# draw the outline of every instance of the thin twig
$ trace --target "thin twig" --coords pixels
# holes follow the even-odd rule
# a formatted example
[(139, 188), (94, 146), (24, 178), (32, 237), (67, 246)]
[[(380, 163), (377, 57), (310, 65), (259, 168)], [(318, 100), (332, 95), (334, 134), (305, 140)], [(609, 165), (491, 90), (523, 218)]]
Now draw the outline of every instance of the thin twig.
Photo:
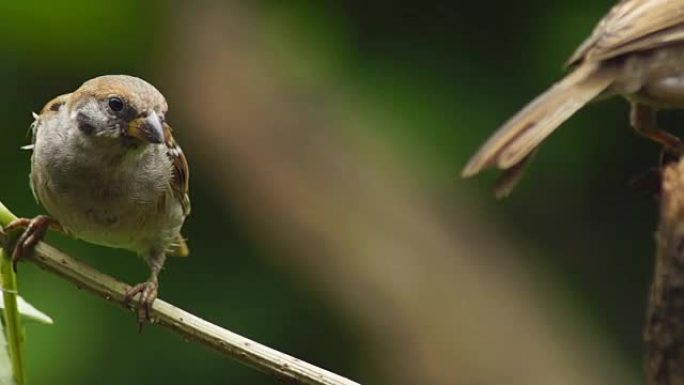
[(662, 174), (662, 191), (660, 221), (656, 237), (656, 255), (654, 275), (649, 302), (644, 337), (646, 344), (645, 366), (648, 385), (665, 385), (684, 384), (684, 158), (677, 163), (673, 163), (665, 167)]
[[(196, 341), (249, 366), (290, 383), (312, 385), (360, 385), (355, 382), (280, 352), (220, 327), (172, 305), (158, 298), (153, 304), (151, 317), (154, 323), (167, 328), (180, 335), (183, 339)], [(27, 259), (43, 269), (70, 281), (80, 288), (86, 289), (111, 302), (127, 308), (123, 301), (125, 292), (130, 286), (96, 270), (84, 263), (64, 253), (45, 243), (41, 242), (37, 245), (34, 255)], [(0, 225), (4, 226), (14, 217), (0, 202)], [(7, 240), (0, 234), (0, 244), (4, 244)]]

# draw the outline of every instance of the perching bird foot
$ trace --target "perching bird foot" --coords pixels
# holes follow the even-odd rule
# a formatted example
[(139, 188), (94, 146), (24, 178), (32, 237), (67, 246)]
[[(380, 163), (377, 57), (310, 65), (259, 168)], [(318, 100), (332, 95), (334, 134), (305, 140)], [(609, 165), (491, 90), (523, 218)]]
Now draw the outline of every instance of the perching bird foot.
[(128, 289), (125, 295), (124, 300), (125, 303), (130, 303), (136, 295), (140, 294), (138, 301), (137, 314), (137, 318), (139, 326), (139, 331), (141, 331), (143, 324), (151, 319), (150, 317), (153, 303), (157, 297), (158, 289), (158, 282), (154, 279), (153, 279), (137, 284)]
[(37, 243), (43, 239), (48, 229), (52, 227), (59, 230), (60, 228), (59, 224), (50, 217), (43, 215), (39, 215), (32, 219), (24, 218), (19, 218), (13, 221), (5, 227), (5, 231), (11, 232), (12, 230), (20, 228), (25, 228), (22, 234), (14, 242), (11, 258), (12, 265), (15, 272), (17, 271), (17, 263), (22, 259), (32, 253)]

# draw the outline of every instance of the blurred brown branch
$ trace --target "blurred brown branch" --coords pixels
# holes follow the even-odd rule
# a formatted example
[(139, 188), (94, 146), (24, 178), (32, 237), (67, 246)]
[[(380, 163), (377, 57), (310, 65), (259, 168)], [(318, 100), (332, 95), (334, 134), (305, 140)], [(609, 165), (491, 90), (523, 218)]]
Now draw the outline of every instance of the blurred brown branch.
[(645, 362), (648, 385), (661, 385), (684, 384), (684, 159), (665, 167), (662, 177), (662, 197), (659, 228), (656, 235), (657, 249), (654, 276), (651, 290), (644, 337), (647, 347), (646, 361)]
[[(195, 341), (242, 363), (289, 383), (311, 385), (358, 385), (357, 383), (253, 341), (207, 321), (157, 298), (153, 304), (151, 317), (153, 322), (171, 330), (185, 339)], [(59, 276), (73, 283), (79, 288), (84, 288), (115, 304), (125, 307), (124, 296), (130, 286), (96, 270), (88, 265), (66, 254), (47, 244), (41, 242), (37, 245), (34, 255), (26, 259), (43, 269)], [(0, 202), (0, 229), (12, 219), (13, 215)], [(0, 246), (6, 244), (7, 236), (0, 230)]]
[(274, 13), (264, 14), (256, 2), (232, 1), (224, 2), (185, 2), (173, 9), (174, 47), (158, 65), (165, 69), (174, 110), (189, 118), (185, 127), (177, 123), (177, 133), (196, 170), (212, 177), (211, 191), (238, 215), (256, 244), (267, 246), (277, 265), (323, 295), (346, 315), (362, 336), (362, 369), (374, 374), (377, 383), (450, 385), (455, 384), (514, 384), (537, 385), (561, 382), (568, 385), (635, 384), (630, 369), (622, 364), (620, 353), (561, 300), (550, 278), (530, 270), (522, 253), (536, 253), (514, 242), (492, 218), (473, 208), (473, 202), (453, 192), (438, 195), (416, 163), (397, 154), (391, 136), (381, 137), (375, 121), (367, 118), (374, 107), (357, 90), (352, 80), (312, 69), (320, 39), (300, 46), (302, 36), (295, 33), (286, 16), (279, 20)]

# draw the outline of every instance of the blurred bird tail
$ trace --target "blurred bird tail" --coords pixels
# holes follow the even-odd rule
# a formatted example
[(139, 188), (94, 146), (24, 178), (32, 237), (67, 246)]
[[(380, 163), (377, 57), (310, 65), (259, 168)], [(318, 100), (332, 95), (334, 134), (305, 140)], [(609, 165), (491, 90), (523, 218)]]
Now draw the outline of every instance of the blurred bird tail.
[(174, 243), (170, 247), (167, 254), (173, 256), (186, 257), (189, 255), (189, 249), (186, 241), (181, 234), (178, 234)]
[(512, 191), (519, 182), (523, 175), (525, 170), (536, 154), (538, 147), (537, 147), (518, 163), (503, 171), (501, 175), (497, 179), (494, 189), (494, 194), (497, 199), (503, 199), (509, 196)]
[[(522, 169), (521, 165), (527, 163), (529, 156), (549, 134), (582, 107), (608, 88), (615, 79), (616, 73), (614, 69), (594, 63), (585, 63), (577, 68), (563, 79), (535, 99), (500, 128), (482, 147), (470, 160), (462, 172), (462, 177), (468, 177), (476, 174), (486, 168), (495, 166), (501, 169)], [(505, 189), (505, 193), (500, 195), (507, 195), (514, 184), (509, 183)], [(520, 177), (516, 174), (515, 182)]]

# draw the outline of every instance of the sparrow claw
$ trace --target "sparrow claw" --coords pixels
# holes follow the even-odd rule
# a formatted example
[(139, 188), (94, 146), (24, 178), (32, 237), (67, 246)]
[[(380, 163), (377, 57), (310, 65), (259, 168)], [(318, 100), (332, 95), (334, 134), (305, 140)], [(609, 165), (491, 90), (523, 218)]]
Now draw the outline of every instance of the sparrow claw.
[(139, 333), (142, 329), (145, 322), (151, 320), (151, 312), (153, 303), (157, 297), (158, 289), (158, 282), (153, 279), (137, 284), (128, 289), (125, 295), (124, 300), (125, 303), (130, 303), (136, 295), (141, 294), (138, 300), (137, 315), (137, 319), (139, 326)]
[(32, 219), (24, 218), (20, 218), (16, 219), (6, 226), (4, 230), (9, 231), (21, 228), (26, 228), (15, 241), (11, 257), (11, 261), (14, 271), (17, 272), (17, 264), (19, 261), (32, 253), (37, 243), (43, 239), (49, 227), (54, 226), (56, 222), (48, 216), (40, 215)]

